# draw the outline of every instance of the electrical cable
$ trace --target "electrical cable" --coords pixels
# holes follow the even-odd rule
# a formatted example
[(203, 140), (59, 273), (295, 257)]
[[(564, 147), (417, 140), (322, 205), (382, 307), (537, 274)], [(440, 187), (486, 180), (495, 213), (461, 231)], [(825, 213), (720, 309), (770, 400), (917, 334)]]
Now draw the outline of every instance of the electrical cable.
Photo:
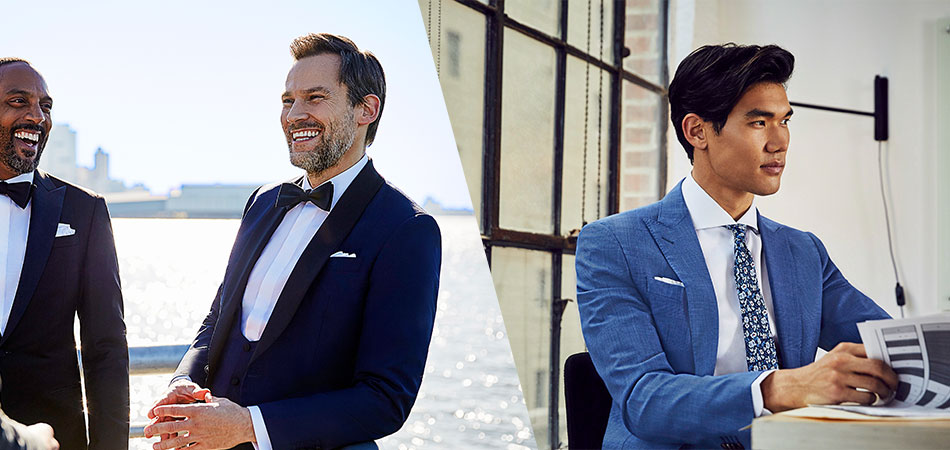
[[(583, 160), (582, 165), (581, 200), (581, 218), (582, 226), (587, 225), (586, 216), (586, 199), (587, 177), (588, 143), (589, 114), (590, 92), (590, 63), (585, 61), (585, 90), (584, 113), (584, 124), (583, 139), (582, 156)], [(591, 15), (592, 9), (592, 0), (588, 0), (586, 52), (590, 56)]]
[(895, 292), (896, 299), (901, 313), (901, 318), (904, 318), (904, 311), (905, 299), (903, 289), (899, 281), (898, 273), (891, 234), (891, 229), (889, 221), (889, 216), (884, 186), (883, 163), (883, 141), (879, 141), (878, 152), (879, 176), (882, 201), (884, 208), (885, 221), (887, 232), (888, 242), (888, 246), (896, 283)]

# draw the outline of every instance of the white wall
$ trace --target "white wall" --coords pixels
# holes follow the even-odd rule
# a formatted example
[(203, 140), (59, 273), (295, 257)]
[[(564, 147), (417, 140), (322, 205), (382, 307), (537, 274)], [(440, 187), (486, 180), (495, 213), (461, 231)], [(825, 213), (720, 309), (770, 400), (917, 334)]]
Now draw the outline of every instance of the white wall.
[[(885, 145), (885, 177), (899, 275), (907, 297), (907, 315), (920, 315), (950, 308), (950, 300), (937, 296), (938, 277), (950, 278), (950, 273), (937, 273), (937, 210), (950, 208), (950, 204), (937, 204), (938, 179), (937, 151), (950, 152), (950, 144), (937, 141), (936, 58), (937, 20), (950, 16), (950, 0), (850, 0), (826, 1), (674, 0), (671, 18), (694, 21), (691, 29), (687, 23), (672, 24), (671, 75), (684, 55), (678, 49), (714, 43), (778, 44), (796, 55), (795, 71), (788, 86), (789, 100), (873, 112), (873, 81), (876, 73), (890, 78), (890, 140)], [(796, 108), (786, 169), (780, 193), (759, 200), (762, 214), (794, 227), (816, 233), (822, 239), (834, 261), (850, 281), (895, 316), (899, 314), (894, 299), (894, 277), (889, 255), (879, 181), (873, 118)], [(668, 180), (671, 187), (689, 172), (690, 166), (681, 147), (671, 132)], [(950, 239), (950, 233), (940, 232), (942, 240)]]

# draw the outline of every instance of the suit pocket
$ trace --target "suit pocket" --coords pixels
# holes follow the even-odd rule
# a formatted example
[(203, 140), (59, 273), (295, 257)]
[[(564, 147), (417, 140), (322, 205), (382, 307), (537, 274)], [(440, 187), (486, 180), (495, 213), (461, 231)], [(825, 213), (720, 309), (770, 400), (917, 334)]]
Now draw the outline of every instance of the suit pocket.
[(54, 238), (53, 244), (53, 248), (63, 247), (76, 245), (79, 240), (79, 236), (76, 234), (68, 236), (63, 236)]
[(332, 257), (326, 262), (325, 270), (330, 271), (351, 272), (359, 270), (362, 261), (358, 258)]
[(681, 299), (685, 292), (685, 287), (660, 281), (650, 277), (647, 281), (647, 293), (651, 296), (660, 296), (675, 299)]

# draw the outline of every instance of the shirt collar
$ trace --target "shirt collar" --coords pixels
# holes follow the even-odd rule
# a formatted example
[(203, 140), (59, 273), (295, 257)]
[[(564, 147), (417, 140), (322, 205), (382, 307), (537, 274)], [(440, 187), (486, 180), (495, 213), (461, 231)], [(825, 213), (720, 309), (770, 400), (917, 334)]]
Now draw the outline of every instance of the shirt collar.
[[(332, 183), (333, 187), (333, 197), (331, 201), (330, 208), (332, 210), (347, 189), (362, 169), (368, 162), (368, 156), (364, 153), (360, 160), (345, 170), (321, 184)], [(312, 189), (308, 176), (304, 176), (302, 189), (307, 190)]]
[(9, 184), (23, 182), (28, 182), (32, 184), (34, 177), (34, 171), (32, 171), (27, 173), (21, 174), (14, 177), (6, 180), (1, 180)]
[(757, 220), (758, 216), (755, 196), (747, 211), (737, 220), (733, 220), (731, 216), (695, 181), (690, 173), (682, 183), (682, 194), (693, 223), (695, 230), (714, 228), (737, 224), (743, 224), (757, 233)]

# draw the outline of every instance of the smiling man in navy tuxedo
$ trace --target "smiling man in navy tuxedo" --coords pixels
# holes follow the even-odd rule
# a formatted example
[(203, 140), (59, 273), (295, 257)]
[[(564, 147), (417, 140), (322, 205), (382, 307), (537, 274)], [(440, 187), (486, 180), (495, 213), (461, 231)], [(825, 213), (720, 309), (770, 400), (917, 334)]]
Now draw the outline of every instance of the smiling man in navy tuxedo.
[(0, 197), (0, 377), (3, 381), (0, 402), (9, 417), (26, 424), (45, 422), (51, 425), (64, 449), (85, 449), (87, 445), (86, 421), (74, 333), (74, 319), (78, 312), (88, 421), (88, 448), (113, 449), (128, 446), (129, 397), (128, 355), (118, 270), (109, 215), (103, 198), (36, 169), (50, 131), (52, 102), (44, 80), (25, 60), (0, 58)]
[[(682, 61), (669, 88), (672, 121), (678, 137), (693, 165), (692, 172), (658, 203), (602, 219), (585, 227), (578, 238), (576, 257), (579, 307), (584, 334), (592, 360), (614, 399), (603, 447), (607, 448), (749, 447), (749, 431), (740, 431), (757, 416), (812, 404), (830, 404), (848, 401), (870, 404), (877, 396), (886, 397), (897, 387), (897, 375), (882, 362), (866, 358), (855, 323), (889, 317), (877, 305), (845, 280), (816, 236), (766, 219), (755, 208), (755, 196), (777, 193), (789, 143), (788, 121), (793, 113), (783, 86), (792, 73), (794, 56), (779, 47), (726, 45), (701, 47)], [(818, 347), (831, 352), (814, 363)]]
[[(441, 237), (435, 220), (379, 176), (364, 151), (373, 141), (385, 98), (384, 70), (374, 55), (359, 50), (349, 39), (327, 34), (312, 34), (296, 39), (290, 47), (296, 61), (287, 77), (281, 119), (293, 163), (308, 173), (292, 182), (265, 186), (256, 191), (248, 202), (221, 287), (193, 345), (180, 364), (171, 388), (149, 414), (157, 420), (145, 430), (148, 435), (164, 435), (155, 448), (176, 448), (194, 442), (201, 448), (251, 447), (250, 442), (260, 449), (331, 448), (377, 439), (399, 430), (407, 417), (420, 386), (435, 315), (441, 259)], [(189, 421), (159, 422), (170, 417), (188, 417)]]

